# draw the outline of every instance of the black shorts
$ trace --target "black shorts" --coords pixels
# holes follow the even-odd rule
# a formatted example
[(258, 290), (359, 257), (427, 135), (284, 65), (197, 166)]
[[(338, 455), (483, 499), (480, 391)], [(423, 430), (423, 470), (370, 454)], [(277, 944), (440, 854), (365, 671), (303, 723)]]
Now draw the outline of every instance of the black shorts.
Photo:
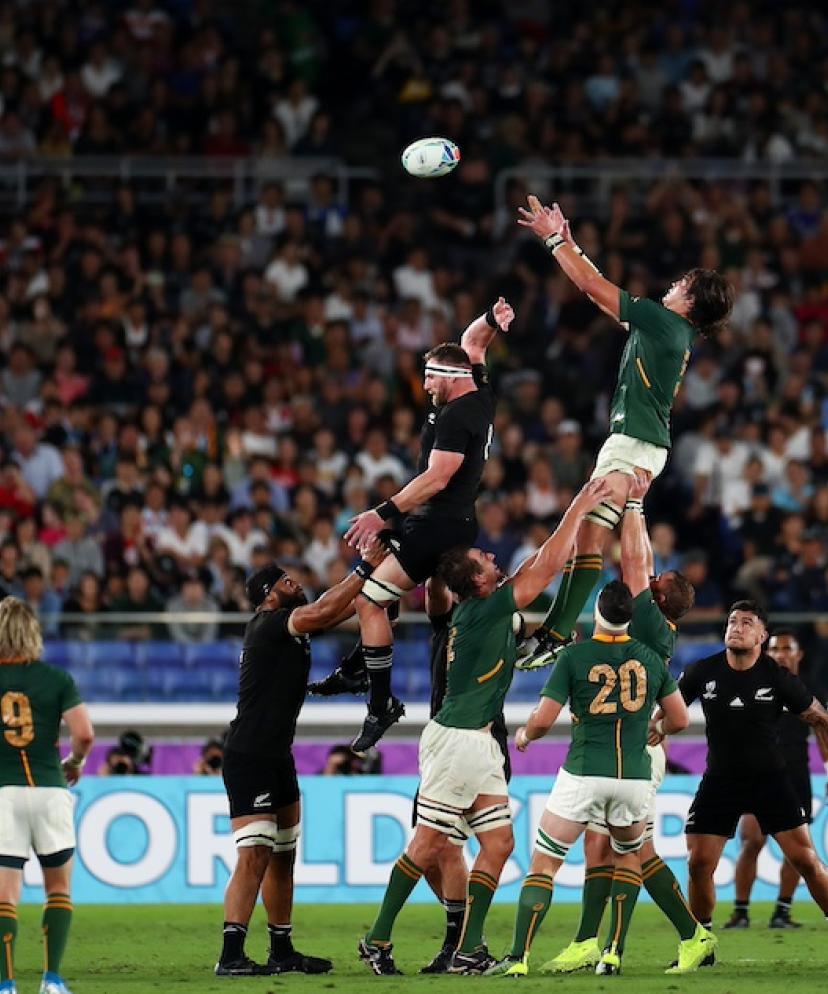
[(267, 757), (228, 750), (224, 754), (223, 777), (230, 805), (230, 818), (259, 814), (271, 814), (301, 799), (295, 765), (292, 754)]
[(813, 820), (813, 799), (811, 778), (809, 770), (805, 767), (804, 769), (789, 769), (789, 774), (794, 791), (798, 799), (800, 805), (805, 812), (809, 825)]
[(787, 771), (770, 771), (767, 775), (743, 778), (734, 776), (704, 775), (690, 808), (685, 828), (685, 834), (707, 834), (733, 838), (740, 818), (744, 814), (754, 814), (764, 835), (772, 835), (796, 828), (808, 822), (809, 814)]
[(464, 518), (448, 518), (410, 515), (404, 518), (399, 528), (391, 533), (389, 543), (395, 557), (409, 578), (418, 585), (424, 582), (435, 573), (440, 558), (446, 551), (457, 546), (472, 546), (476, 538), (478, 527), (474, 514)]

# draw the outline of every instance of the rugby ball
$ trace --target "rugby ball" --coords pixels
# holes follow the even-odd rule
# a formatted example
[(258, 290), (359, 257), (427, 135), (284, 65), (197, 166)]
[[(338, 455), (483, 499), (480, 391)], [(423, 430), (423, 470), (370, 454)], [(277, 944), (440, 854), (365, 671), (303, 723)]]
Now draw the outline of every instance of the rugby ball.
[(411, 175), (420, 178), (434, 178), (446, 175), (456, 167), (460, 160), (461, 154), (460, 150), (455, 143), (448, 139), (440, 137), (430, 137), (417, 140), (408, 146), (403, 152), (401, 158), (402, 167)]

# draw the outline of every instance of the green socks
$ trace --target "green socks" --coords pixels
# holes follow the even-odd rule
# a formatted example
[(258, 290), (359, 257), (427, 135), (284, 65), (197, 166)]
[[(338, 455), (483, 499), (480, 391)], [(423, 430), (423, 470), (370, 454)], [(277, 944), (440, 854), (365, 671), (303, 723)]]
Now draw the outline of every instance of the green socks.
[(685, 900), (678, 882), (671, 870), (660, 858), (656, 856), (644, 863), (641, 868), (643, 884), (653, 900), (678, 931), (681, 940), (687, 940), (695, 934), (697, 922)]
[(424, 872), (404, 853), (395, 862), (377, 919), (365, 939), (370, 943), (389, 943), (394, 921)]
[(18, 923), (16, 909), (14, 905), (4, 902), (0, 902), (0, 937), (3, 947), (0, 953), (0, 982), (14, 979), (14, 947), (17, 934)]
[(46, 971), (51, 973), (60, 974), (61, 963), (67, 944), (73, 911), (70, 896), (66, 894), (53, 893), (48, 895), (43, 914), (42, 925), (44, 939)]
[(544, 874), (529, 874), (523, 883), (519, 899), (512, 946), (510, 956), (521, 958), (528, 954), (532, 941), (548, 910), (553, 896), (553, 878)]
[(472, 952), (483, 943), (483, 926), (497, 886), (497, 880), (487, 872), (471, 870), (468, 880), (468, 892), (466, 912), (463, 930), (458, 948), (460, 952)]
[(613, 876), (613, 867), (609, 865), (593, 867), (586, 872), (582, 899), (582, 911), (578, 931), (575, 937), (577, 943), (597, 936), (607, 901), (611, 891)]
[(611, 913), (609, 933), (603, 948), (615, 951), (619, 954), (623, 953), (625, 939), (642, 883), (640, 872), (621, 867), (614, 870), (610, 898)]
[(563, 640), (567, 639), (573, 632), (579, 616), (597, 580), (603, 565), (603, 556), (599, 553), (576, 556), (572, 563), (571, 572), (564, 576), (553, 606), (541, 624), (542, 628)]

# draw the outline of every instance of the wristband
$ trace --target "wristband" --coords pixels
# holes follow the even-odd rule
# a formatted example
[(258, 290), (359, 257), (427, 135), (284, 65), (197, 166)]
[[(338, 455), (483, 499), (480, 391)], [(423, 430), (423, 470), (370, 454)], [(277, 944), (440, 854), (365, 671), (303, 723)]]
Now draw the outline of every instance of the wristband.
[(398, 508), (394, 503), (392, 499), (389, 499), (377, 506), (374, 510), (383, 521), (386, 521), (393, 517), (397, 516), (401, 513)]
[(555, 233), (544, 239), (544, 246), (554, 255), (559, 248), (566, 243), (566, 239), (559, 233)]
[(373, 565), (364, 559), (360, 559), (354, 568), (352, 572), (364, 580), (369, 579), (375, 568)]
[(664, 729), (664, 718), (657, 720), (654, 725), (654, 728), (657, 733), (658, 734), (663, 737), (667, 734)]
[(64, 764), (70, 766), (71, 768), (80, 770), (86, 765), (86, 757), (75, 757), (72, 753), (63, 760)]
[(625, 506), (625, 511), (636, 511), (643, 514), (643, 500), (631, 498), (633, 499), (627, 499)]
[(499, 325), (494, 315), (493, 306), (490, 306), (487, 310), (485, 314), (485, 320), (487, 324), (491, 329), (495, 330), (499, 330)]

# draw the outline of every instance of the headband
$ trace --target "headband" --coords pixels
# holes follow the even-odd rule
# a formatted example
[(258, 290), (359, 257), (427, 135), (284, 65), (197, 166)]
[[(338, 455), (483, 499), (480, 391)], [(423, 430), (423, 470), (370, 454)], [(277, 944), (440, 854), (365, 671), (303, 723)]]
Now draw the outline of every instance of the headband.
[(625, 634), (629, 626), (629, 621), (623, 623), (617, 624), (609, 622), (602, 614), (596, 600), (594, 612), (596, 625), (604, 629), (613, 634)]
[(453, 377), (471, 378), (473, 374), (471, 369), (452, 366), (447, 366), (430, 361), (425, 364), (425, 374), (448, 378)]

